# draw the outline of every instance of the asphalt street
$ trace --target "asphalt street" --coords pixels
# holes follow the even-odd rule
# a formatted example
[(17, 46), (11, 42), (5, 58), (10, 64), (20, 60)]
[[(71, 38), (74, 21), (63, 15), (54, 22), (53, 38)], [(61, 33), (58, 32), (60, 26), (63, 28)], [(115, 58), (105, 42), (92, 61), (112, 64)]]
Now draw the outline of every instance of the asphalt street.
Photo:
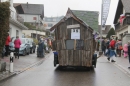
[(0, 86), (129, 86), (130, 84), (130, 79), (129, 75), (128, 75), (124, 72), (120, 70), (117, 66), (113, 65), (113, 63), (108, 62), (107, 59), (103, 57), (98, 59), (97, 62), (97, 68), (94, 69), (89, 71), (82, 68), (75, 68), (71, 67), (67, 68), (61, 70), (60, 67), (54, 67), (53, 64), (53, 53), (49, 53), (51, 54), (42, 62), (44, 63), (39, 64), (32, 68), (28, 69), (28, 70), (17, 75), (7, 80), (0, 83)]

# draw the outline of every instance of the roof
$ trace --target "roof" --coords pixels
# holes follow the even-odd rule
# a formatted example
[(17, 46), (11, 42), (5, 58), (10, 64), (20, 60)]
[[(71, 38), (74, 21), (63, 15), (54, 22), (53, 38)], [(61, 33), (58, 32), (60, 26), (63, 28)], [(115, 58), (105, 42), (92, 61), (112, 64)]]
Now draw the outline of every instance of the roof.
[[(102, 34), (107, 34), (111, 28), (111, 25), (105, 25), (105, 30), (102, 30)], [(99, 25), (98, 27), (98, 31), (100, 34), (101, 26), (102, 25)]]
[(63, 22), (67, 20), (67, 19), (72, 17), (72, 18), (78, 22), (86, 27), (89, 27), (90, 28), (89, 29), (93, 31), (94, 30), (90, 27), (88, 25), (88, 24), (79, 18), (75, 15), (74, 14), (70, 9), (69, 7), (68, 10), (64, 18), (63, 18), (56, 24), (54, 26), (50, 28), (50, 31), (54, 30), (55, 28)]
[(16, 3), (14, 3), (14, 7), (17, 8), (17, 6), (21, 5), (22, 8), (24, 12), (24, 14), (28, 14), (41, 15), (43, 19), (44, 15), (44, 5), (42, 4), (27, 4), (29, 3), (25, 4), (21, 3), (20, 4)]
[(125, 9), (126, 14), (127, 13), (130, 13), (130, 1), (128, 0), (121, 0)]
[(116, 12), (114, 22), (114, 24), (116, 24), (118, 19), (123, 12), (123, 6), (125, 10), (125, 14), (130, 14), (130, 1), (128, 0), (119, 0), (118, 3)]
[(72, 10), (72, 11), (74, 14), (75, 15), (86, 23), (93, 29), (97, 31), (98, 31), (98, 22), (99, 12), (97, 11), (84, 11), (76, 10)]

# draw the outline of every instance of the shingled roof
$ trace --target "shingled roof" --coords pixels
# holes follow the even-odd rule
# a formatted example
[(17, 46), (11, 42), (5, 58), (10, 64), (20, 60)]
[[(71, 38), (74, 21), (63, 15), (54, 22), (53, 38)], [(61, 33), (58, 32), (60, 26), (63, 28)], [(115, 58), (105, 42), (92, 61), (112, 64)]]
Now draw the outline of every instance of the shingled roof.
[(130, 0), (121, 0), (125, 9), (126, 14), (127, 13), (130, 13)]
[(117, 7), (116, 14), (115, 15), (114, 24), (116, 24), (118, 19), (123, 12), (123, 6), (125, 10), (125, 14), (130, 14), (130, 0), (119, 0)]
[(21, 3), (18, 5), (18, 3), (14, 3), (15, 8), (16, 8), (20, 5), (21, 5), (24, 12), (24, 14), (28, 14), (41, 15), (43, 19), (44, 15), (44, 5), (42, 4), (27, 4), (29, 3), (25, 4)]
[[(71, 11), (69, 7), (68, 10), (64, 18), (63, 18), (56, 24), (52, 27), (51, 26), (50, 31), (52, 31), (59, 25), (63, 22), (67, 20), (67, 19), (71, 17), (75, 20), (78, 21), (78, 22), (86, 27), (87, 27), (91, 30), (93, 31), (93, 29), (84, 21), (76, 16), (72, 11), (72, 9)], [(98, 26), (97, 25), (97, 27), (98, 27)]]
[[(105, 30), (102, 30), (102, 34), (107, 34), (111, 28), (111, 25), (105, 25)], [(100, 34), (101, 26), (102, 25), (99, 25), (98, 27), (98, 31)]]
[(99, 12), (97, 11), (84, 11), (76, 10), (72, 10), (72, 11), (74, 14), (75, 15), (86, 23), (93, 29), (97, 31), (98, 31), (98, 22)]

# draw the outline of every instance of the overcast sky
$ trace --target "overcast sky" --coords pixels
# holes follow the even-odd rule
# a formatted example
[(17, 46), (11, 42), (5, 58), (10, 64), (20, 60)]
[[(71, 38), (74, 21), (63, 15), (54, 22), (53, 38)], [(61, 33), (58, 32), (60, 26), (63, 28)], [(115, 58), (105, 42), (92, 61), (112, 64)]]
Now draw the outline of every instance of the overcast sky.
[[(31, 4), (43, 4), (44, 6), (44, 15), (48, 17), (49, 17), (53, 16), (52, 17), (65, 15), (68, 8), (68, 7), (73, 10), (77, 10), (92, 11), (99, 11), (99, 14), (101, 14), (101, 6), (102, 0), (13, 0), (14, 3), (27, 3), (27, 2)], [(106, 24), (108, 24), (113, 25), (113, 21), (114, 19), (117, 6), (118, 0), (111, 0), (110, 10), (109, 13), (108, 18)], [(101, 18), (99, 15), (99, 25), (101, 21)]]

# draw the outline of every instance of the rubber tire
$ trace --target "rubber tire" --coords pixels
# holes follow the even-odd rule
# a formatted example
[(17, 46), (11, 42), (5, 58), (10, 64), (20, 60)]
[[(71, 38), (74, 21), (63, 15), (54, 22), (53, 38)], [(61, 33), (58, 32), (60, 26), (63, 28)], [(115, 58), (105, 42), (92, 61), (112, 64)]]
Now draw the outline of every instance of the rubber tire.
[(96, 68), (97, 59), (97, 55), (98, 54), (94, 55), (94, 68)]
[(56, 67), (56, 60), (54, 60), (54, 67)]
[(33, 49), (31, 47), (30, 49), (30, 54), (34, 53), (33, 52)]
[(26, 56), (27, 53), (25, 48), (23, 55), (24, 56)]

